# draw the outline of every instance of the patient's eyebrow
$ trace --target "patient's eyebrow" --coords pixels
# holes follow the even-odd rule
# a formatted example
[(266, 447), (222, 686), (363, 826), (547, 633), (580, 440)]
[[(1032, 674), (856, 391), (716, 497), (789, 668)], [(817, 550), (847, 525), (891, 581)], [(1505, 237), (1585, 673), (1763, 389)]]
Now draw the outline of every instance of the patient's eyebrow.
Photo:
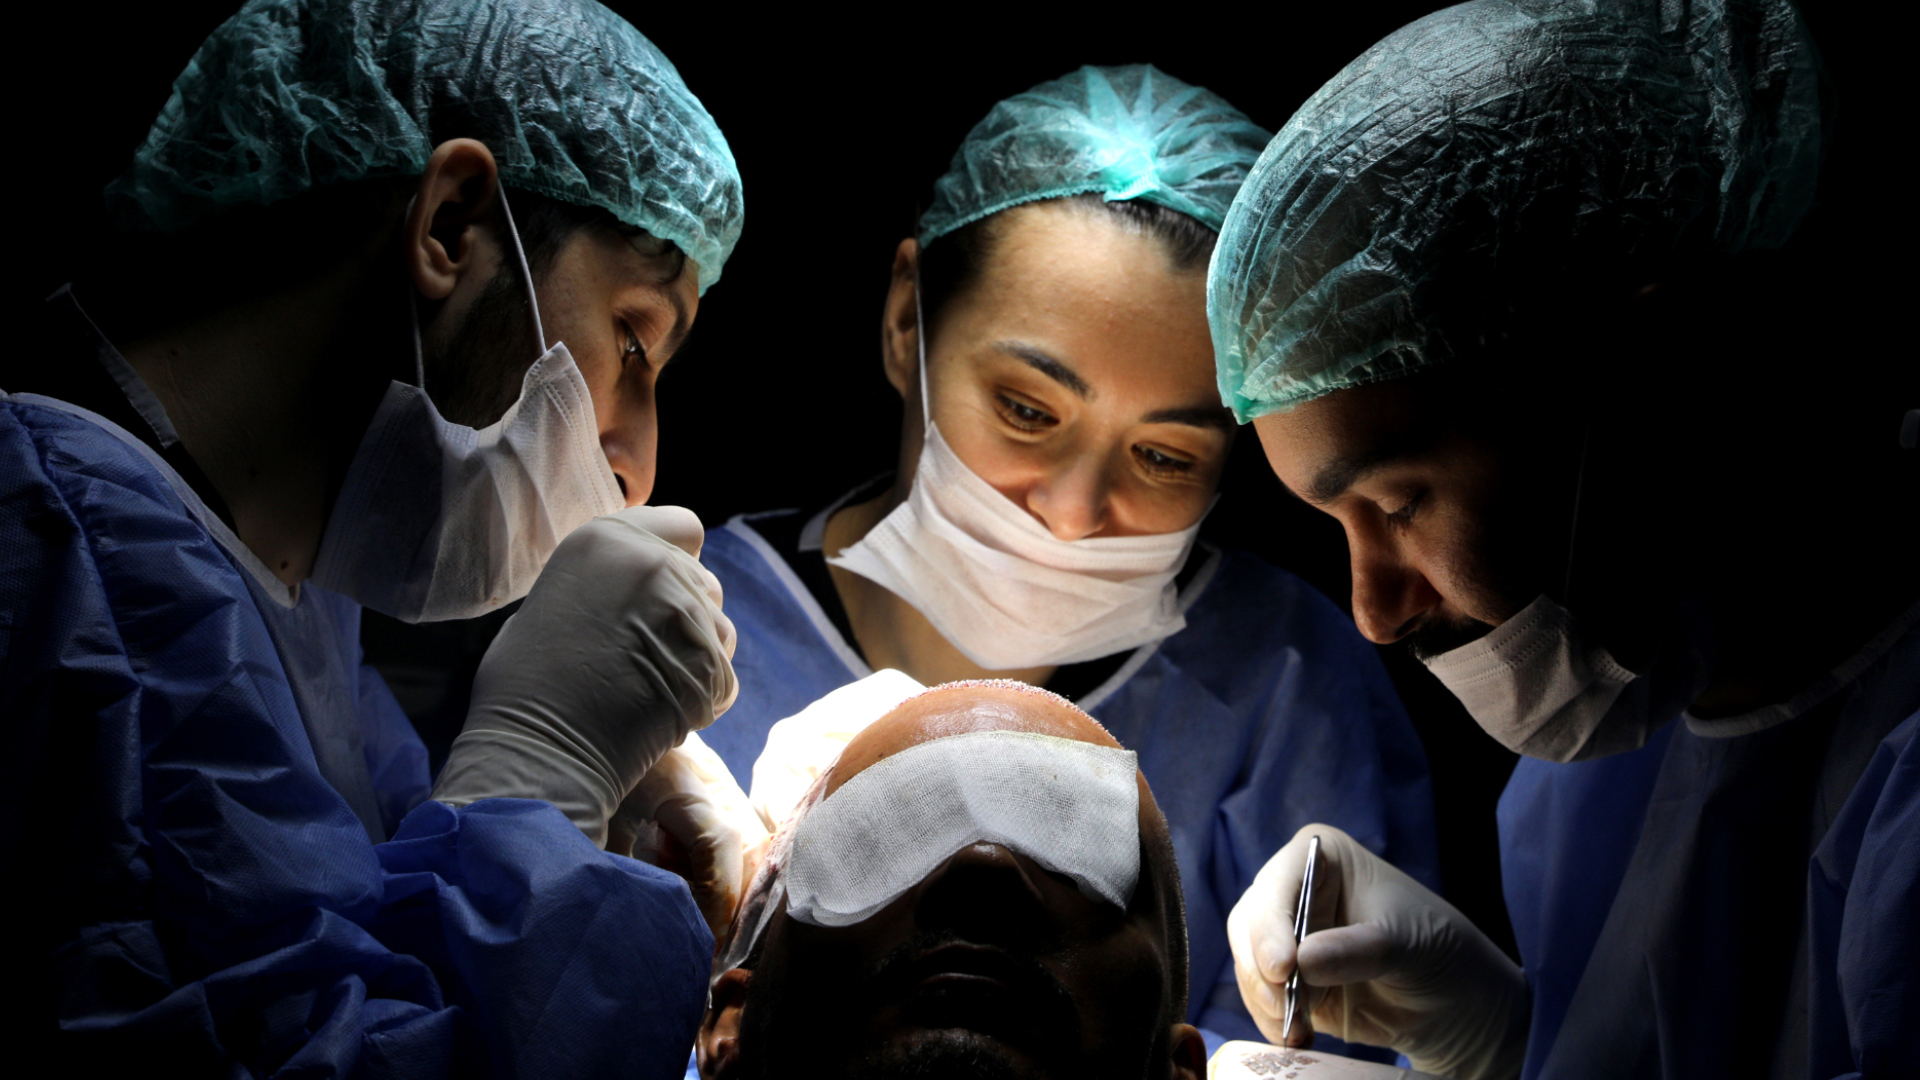
[(1091, 386), (1070, 367), (1040, 349), (1026, 343), (1015, 341), (1001, 341), (994, 344), (996, 348), (1020, 360), (1037, 371), (1060, 384), (1084, 400), (1091, 400), (1094, 395)]
[(1233, 434), (1235, 426), (1230, 412), (1222, 406), (1191, 406), (1157, 410), (1141, 418), (1143, 423), (1172, 423), (1217, 430), (1229, 435)]

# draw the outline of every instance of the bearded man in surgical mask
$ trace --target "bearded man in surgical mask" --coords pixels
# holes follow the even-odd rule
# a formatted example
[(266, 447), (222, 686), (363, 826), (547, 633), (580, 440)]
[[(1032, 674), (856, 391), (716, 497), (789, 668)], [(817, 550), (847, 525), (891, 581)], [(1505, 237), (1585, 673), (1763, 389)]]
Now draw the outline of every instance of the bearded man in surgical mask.
[(1210, 1039), (1259, 1037), (1238, 996), (1224, 932), (1227, 909), (1298, 826), (1327, 819), (1435, 886), (1438, 864), (1425, 753), (1376, 654), (1332, 603), (1285, 570), (1197, 540), (1232, 442), (1231, 415), (1217, 403), (1204, 305), (1205, 268), (1220, 220), (1268, 134), (1220, 97), (1147, 65), (1085, 67), (996, 104), (960, 145), (914, 235), (899, 242), (881, 312), (882, 371), (905, 405), (896, 471), (844, 478), (845, 494), (829, 504), (741, 517), (709, 533), (701, 558), (722, 582), (740, 639), (740, 702), (706, 739), (739, 778), (782, 767), (768, 730), (822, 696), (880, 669), (895, 668), (926, 684), (990, 676), (1043, 686), (1075, 702), (1135, 753), (1167, 812), (1185, 890), (1192, 961), (1186, 1018)]
[(1557, 5), (1478, 0), (1416, 22), (1373, 47), (1315, 95), (1269, 145), (1227, 218), (1208, 287), (1222, 395), (1242, 421), (1252, 421), (1280, 480), (1344, 525), (1353, 557), (1355, 621), (1376, 642), (1406, 641), (1492, 735), (1524, 756), (1499, 806), (1504, 885), (1523, 965), (1516, 967), (1454, 909), (1394, 867), (1328, 829), (1303, 941), (1293, 943), (1294, 908), (1309, 857), (1305, 832), (1277, 855), (1233, 912), (1229, 928), (1245, 998), (1272, 1039), (1284, 1036), (1284, 986), (1297, 972), (1307, 998), (1292, 1044), (1323, 1030), (1402, 1051), (1418, 1069), (1453, 1077), (1813, 1077), (1919, 1075), (1920, 745), (1919, 401), (1908, 357), (1876, 341), (1871, 287), (1830, 246), (1838, 211), (1820, 169), (1832, 139), (1833, 89), (1799, 13), (1785, 0)]
[[(100, 271), (50, 298), (39, 348), (11, 355), (0, 402), (0, 645), (8, 866), (31, 877), (14, 981), (35, 990), (18, 1010), (50, 1061), (192, 1075), (675, 1075), (698, 1024), (713, 937), (685, 880), (606, 849), (611, 818), (665, 754), (731, 703), (733, 637), (691, 513), (644, 506), (654, 480), (654, 379), (681, 343), (742, 228), (741, 180), (722, 135), (666, 58), (632, 27), (590, 0), (518, 4), (441, 0), (254, 0), (203, 43), (106, 203), (121, 229)], [(525, 597), (480, 667), (467, 724), (436, 784), (421, 743), (357, 643), (362, 604), (407, 621), (471, 617)], [(690, 828), (684, 811), (652, 822), (669, 833)]]

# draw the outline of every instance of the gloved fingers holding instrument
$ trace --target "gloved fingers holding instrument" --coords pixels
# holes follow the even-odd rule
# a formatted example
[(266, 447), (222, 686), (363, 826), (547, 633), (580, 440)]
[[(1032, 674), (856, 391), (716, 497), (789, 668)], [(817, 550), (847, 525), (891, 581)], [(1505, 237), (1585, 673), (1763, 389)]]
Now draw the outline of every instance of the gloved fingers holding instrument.
[(723, 936), (732, 919), (744, 885), (752, 876), (752, 854), (764, 848), (769, 835), (748, 798), (717, 754), (694, 733), (680, 746), (668, 751), (646, 774), (612, 816), (606, 848), (672, 871), (687, 881), (703, 916), (717, 937)]
[[(1229, 916), (1228, 931), (1242, 997), (1264, 1035), (1278, 1045), (1306, 1046), (1317, 1029), (1350, 1042), (1387, 1046), (1407, 1056), (1417, 1070), (1460, 1080), (1501, 1080), (1519, 1075), (1531, 1006), (1523, 972), (1454, 907), (1338, 829), (1320, 824), (1302, 828), (1265, 866)], [(1322, 841), (1304, 939), (1295, 947), (1293, 924), (1312, 837)], [(1286, 983), (1299, 964), (1302, 999), (1289, 1036), (1284, 1032)]]
[(556, 805), (595, 842), (604, 846), (610, 817), (652, 767), (692, 731), (706, 726), (731, 705), (738, 689), (730, 659), (735, 643), (734, 628), (722, 611), (718, 580), (696, 561), (702, 533), (697, 517), (683, 508), (639, 506), (592, 520), (562, 541), (534, 584), (521, 609), (504, 625), (485, 655), (475, 679), (467, 721), (436, 784), (432, 798), (458, 806), (488, 797), (537, 798)]

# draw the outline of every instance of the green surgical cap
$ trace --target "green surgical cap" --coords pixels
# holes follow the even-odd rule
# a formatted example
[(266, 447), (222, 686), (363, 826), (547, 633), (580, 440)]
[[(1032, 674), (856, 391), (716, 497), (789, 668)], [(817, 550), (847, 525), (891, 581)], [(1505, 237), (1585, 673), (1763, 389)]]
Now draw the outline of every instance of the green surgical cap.
[(208, 37), (186, 67), (128, 170), (105, 190), (110, 214), (137, 230), (177, 231), (228, 207), (268, 205), (310, 190), (375, 177), (420, 175), (436, 144), (465, 136), (484, 142), (496, 157), (503, 184), (574, 204), (602, 208), (622, 222), (677, 244), (698, 266), (701, 293), (717, 280), (743, 226), (742, 184), (731, 151), (715, 123), (661, 52), (628, 23), (592, 0), (252, 0)]
[(1027, 202), (1097, 192), (1110, 201), (1140, 199), (1186, 213), (1217, 231), (1235, 194), (1270, 135), (1219, 96), (1171, 77), (1147, 64), (1115, 67), (1086, 67), (998, 103), (970, 132), (954, 156), (948, 172), (935, 183), (933, 202), (919, 221), (921, 245), (1005, 209)]
[(1606, 266), (1637, 272), (1784, 243), (1811, 205), (1824, 138), (1823, 70), (1799, 16), (1787, 0), (1587, 0), (1475, 0), (1416, 21), (1375, 45), (1314, 94), (1266, 148), (1227, 217), (1210, 267), (1208, 305), (1222, 399), (1243, 422), (1344, 388), (1396, 378), (1451, 361), (1494, 338), (1524, 299), (1578, 292), (1581, 275)]

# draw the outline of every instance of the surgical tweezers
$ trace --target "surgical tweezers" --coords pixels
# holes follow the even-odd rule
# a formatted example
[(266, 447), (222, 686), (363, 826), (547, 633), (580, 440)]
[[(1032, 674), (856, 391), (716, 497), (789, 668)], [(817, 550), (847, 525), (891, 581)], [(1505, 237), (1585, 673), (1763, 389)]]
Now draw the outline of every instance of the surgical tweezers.
[(1318, 853), (1321, 845), (1321, 839), (1316, 835), (1310, 838), (1305, 870), (1294, 917), (1293, 935), (1296, 948), (1295, 967), (1287, 982), (1282, 1042), (1283, 1046), (1289, 1038), (1297, 1004), (1300, 978), (1298, 962), (1298, 946), (1308, 932), (1308, 913), (1312, 897)]

